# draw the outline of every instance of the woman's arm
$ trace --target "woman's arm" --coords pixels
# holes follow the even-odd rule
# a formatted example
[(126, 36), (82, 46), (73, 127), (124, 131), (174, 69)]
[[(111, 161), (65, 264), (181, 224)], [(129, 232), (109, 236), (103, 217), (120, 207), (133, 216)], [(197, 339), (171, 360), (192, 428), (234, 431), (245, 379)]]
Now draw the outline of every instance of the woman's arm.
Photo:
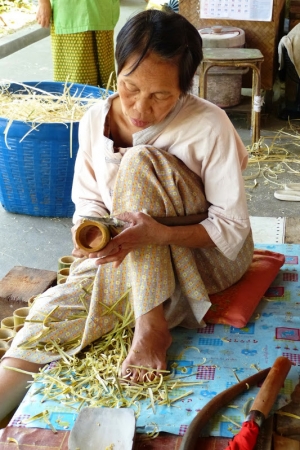
[(47, 28), (50, 26), (51, 14), (52, 16), (51, 5), (50, 0), (38, 0), (38, 7), (36, 15), (36, 19), (39, 24), (43, 27)]
[(160, 148), (168, 148), (170, 153), (180, 159), (186, 166), (200, 177), (204, 186), (206, 198), (210, 205), (208, 209), (208, 218), (201, 223), (222, 254), (232, 260), (235, 259), (250, 231), (250, 223), (242, 171), (246, 167), (248, 155), (244, 145), (226, 114), (218, 107), (201, 99), (192, 96), (187, 98), (180, 113), (176, 117), (167, 130), (153, 143)]
[(129, 224), (127, 228), (109, 242), (104, 249), (95, 253), (90, 253), (89, 257), (100, 258), (96, 262), (97, 266), (111, 262), (115, 262), (115, 267), (118, 267), (127, 255), (130, 252), (142, 246), (149, 245), (175, 245), (193, 248), (204, 248), (215, 247), (214, 243), (209, 236), (202, 224), (170, 227), (160, 224), (151, 217), (141, 212), (126, 212), (117, 216)]
[[(92, 118), (89, 110), (80, 121), (78, 135), (79, 143), (79, 147), (75, 162), (74, 175), (72, 189), (72, 199), (75, 205), (75, 212), (73, 216), (73, 221), (74, 225), (83, 216), (96, 216), (101, 217), (110, 213), (103, 200), (94, 167), (101, 164), (101, 159), (96, 160), (98, 154), (104, 150), (101, 148), (102, 142), (98, 138), (96, 145), (92, 136), (92, 126), (91, 122), (96, 119)], [(94, 124), (94, 126), (102, 127), (99, 123)], [(98, 178), (102, 175), (98, 171)]]
[(75, 162), (74, 175), (72, 189), (72, 199), (75, 205), (75, 212), (73, 216), (73, 223), (74, 225), (71, 230), (74, 247), (72, 254), (78, 257), (86, 256), (87, 254), (76, 245), (75, 234), (77, 229), (84, 219), (80, 216), (92, 216), (101, 217), (109, 214), (109, 211), (103, 201), (100, 191), (95, 172), (93, 168), (94, 163), (93, 160), (92, 144), (90, 128), (90, 119), (89, 114), (85, 114), (79, 124), (79, 147)]

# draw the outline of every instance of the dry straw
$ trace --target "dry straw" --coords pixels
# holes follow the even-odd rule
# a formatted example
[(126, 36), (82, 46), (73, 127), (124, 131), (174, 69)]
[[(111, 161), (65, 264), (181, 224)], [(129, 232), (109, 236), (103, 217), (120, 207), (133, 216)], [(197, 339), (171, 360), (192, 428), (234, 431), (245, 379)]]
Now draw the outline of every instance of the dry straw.
[[(300, 160), (299, 156), (300, 138), (300, 124), (295, 121), (289, 122), (287, 126), (275, 133), (274, 136), (268, 136), (262, 137), (257, 143), (247, 147), (249, 158), (247, 174), (244, 177), (246, 184), (246, 188), (255, 188), (258, 184), (258, 178), (263, 178), (263, 184), (270, 184), (275, 190), (291, 182), (300, 182)], [(246, 182), (252, 179), (252, 184)], [(250, 175), (249, 170), (252, 172)]]
[[(52, 93), (38, 88), (38, 85), (33, 87), (20, 82), (14, 82), (7, 80), (1, 80), (0, 85), (0, 117), (7, 119), (8, 123), (4, 131), (6, 147), (10, 148), (7, 142), (7, 135), (10, 127), (13, 121), (20, 121), (28, 124), (30, 127), (29, 131), (20, 139), (21, 143), (31, 131), (38, 129), (41, 124), (50, 123), (60, 123), (68, 127), (70, 123), (70, 137), (72, 145), (72, 124), (79, 121), (87, 110), (101, 98), (105, 98), (109, 95), (108, 91), (99, 90), (99, 97), (97, 98), (90, 96), (85, 97), (80, 94), (84, 92), (85, 85), (80, 89), (76, 89), (75, 93), (71, 94), (73, 84), (65, 82), (62, 93)], [(10, 87), (12, 83), (21, 86), (19, 90), (10, 91)]]
[[(55, 94), (42, 90), (37, 87), (33, 87), (20, 82), (12, 82), (5, 80), (0, 86), (0, 116), (12, 120), (18, 120), (26, 122), (32, 122), (34, 126), (43, 123), (62, 123), (79, 121), (87, 109), (96, 102), (99, 101), (99, 98), (87, 97), (85, 98), (80, 95), (80, 91), (76, 90), (76, 96), (70, 94), (73, 84), (64, 84), (63, 94)], [(11, 83), (20, 84), (20, 90), (12, 92), (10, 90)]]

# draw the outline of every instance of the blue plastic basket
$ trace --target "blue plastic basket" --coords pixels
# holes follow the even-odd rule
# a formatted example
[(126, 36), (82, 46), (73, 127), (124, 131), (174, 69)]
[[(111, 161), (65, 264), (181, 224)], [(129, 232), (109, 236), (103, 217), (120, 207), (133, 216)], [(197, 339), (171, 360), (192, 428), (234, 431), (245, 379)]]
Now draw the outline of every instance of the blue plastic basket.
[[(70, 148), (71, 143), (70, 134), (70, 123), (44, 123), (38, 126), (37, 130), (30, 131), (32, 124), (14, 120), (8, 129), (6, 143), (4, 133), (9, 121), (8, 118), (0, 118), (0, 201), (5, 210), (9, 212), (36, 216), (57, 217), (71, 217), (74, 212), (74, 205), (71, 199), (71, 193), (75, 161), (78, 148), (78, 128), (79, 122), (73, 122), (72, 137), (72, 152)], [(73, 96), (86, 98), (87, 97), (99, 98), (105, 96), (106, 91), (100, 88), (78, 84), (73, 84), (54, 82), (23, 82), (28, 86), (56, 94), (63, 94), (66, 85), (71, 87), (69, 93)], [(9, 92), (23, 91), (20, 84), (14, 83), (9, 86)], [(25, 90), (21, 93), (26, 94)]]

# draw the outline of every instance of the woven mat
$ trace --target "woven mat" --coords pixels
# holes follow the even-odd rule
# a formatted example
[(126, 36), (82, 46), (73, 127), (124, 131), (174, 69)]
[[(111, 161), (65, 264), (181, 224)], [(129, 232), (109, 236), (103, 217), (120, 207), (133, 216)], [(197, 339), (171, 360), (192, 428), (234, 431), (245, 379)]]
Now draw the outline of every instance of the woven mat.
[[(299, 281), (300, 267), (299, 263), (300, 253), (300, 245), (268, 244), (259, 247), (285, 254), (287, 260), (272, 285), (268, 290), (247, 326), (242, 329), (221, 325), (212, 325), (196, 330), (186, 330), (178, 327), (172, 331), (173, 342), (168, 354), (169, 365), (177, 362), (176, 376), (181, 378), (184, 374), (190, 382), (196, 381), (202, 383), (175, 390), (172, 395), (176, 396), (183, 395), (192, 389), (193, 393), (183, 398), (172, 406), (158, 406), (154, 414), (151, 408), (149, 399), (140, 403), (141, 413), (137, 420), (137, 432), (164, 431), (182, 436), (192, 420), (200, 409), (213, 397), (237, 382), (237, 377), (241, 380), (254, 374), (257, 370), (272, 366), (276, 358), (282, 355), (288, 357), (294, 364), (278, 396), (274, 409), (280, 408), (288, 403), (292, 392), (298, 382), (300, 361), (300, 328), (299, 305), (300, 286)], [(50, 413), (50, 419), (54, 427), (59, 430), (57, 419), (68, 423), (68, 429), (72, 428), (77, 415), (73, 410), (64, 407), (57, 401), (48, 401), (41, 403), (41, 396), (34, 393), (39, 385), (34, 383), (11, 421), (10, 426), (24, 427), (22, 420), (47, 409)], [(202, 435), (231, 437), (239, 431), (239, 427), (235, 425), (243, 422), (253, 398), (258, 394), (259, 387), (254, 387), (234, 400), (231, 406), (220, 411), (203, 431)], [(37, 420), (27, 423), (27, 427), (49, 428), (42, 420)]]

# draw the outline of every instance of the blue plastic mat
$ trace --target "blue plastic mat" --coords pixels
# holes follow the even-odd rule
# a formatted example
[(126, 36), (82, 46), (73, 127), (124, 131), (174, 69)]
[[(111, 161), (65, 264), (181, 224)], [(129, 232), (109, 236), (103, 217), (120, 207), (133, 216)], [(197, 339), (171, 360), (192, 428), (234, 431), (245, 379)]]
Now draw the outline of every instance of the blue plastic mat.
[[(183, 435), (192, 420), (200, 409), (217, 394), (236, 383), (254, 374), (259, 370), (272, 366), (277, 356), (286, 356), (294, 363), (273, 408), (278, 409), (289, 402), (291, 393), (298, 382), (300, 371), (300, 321), (299, 312), (300, 292), (299, 273), (300, 245), (260, 245), (256, 248), (263, 248), (285, 254), (286, 261), (246, 327), (242, 329), (221, 325), (209, 325), (205, 328), (194, 330), (178, 328), (172, 331), (173, 341), (168, 353), (169, 366), (176, 362), (176, 372), (178, 377), (191, 375), (186, 379), (203, 383), (178, 389), (172, 394), (178, 397), (189, 391), (194, 392), (170, 406), (156, 406), (155, 415), (148, 400), (141, 402), (141, 412), (137, 420), (137, 432), (163, 431), (179, 435)], [(50, 428), (43, 420), (35, 420), (25, 425), (22, 421), (47, 409), (52, 425), (57, 429), (71, 429), (77, 416), (73, 409), (62, 406), (59, 402), (47, 401), (41, 403), (42, 396), (38, 394), (32, 395), (39, 387), (35, 382), (12, 419), (10, 425), (18, 426)], [(237, 424), (242, 424), (254, 398), (259, 391), (259, 387), (254, 387), (234, 400), (230, 406), (219, 411), (207, 428), (203, 431), (203, 435), (231, 437), (239, 431)]]

